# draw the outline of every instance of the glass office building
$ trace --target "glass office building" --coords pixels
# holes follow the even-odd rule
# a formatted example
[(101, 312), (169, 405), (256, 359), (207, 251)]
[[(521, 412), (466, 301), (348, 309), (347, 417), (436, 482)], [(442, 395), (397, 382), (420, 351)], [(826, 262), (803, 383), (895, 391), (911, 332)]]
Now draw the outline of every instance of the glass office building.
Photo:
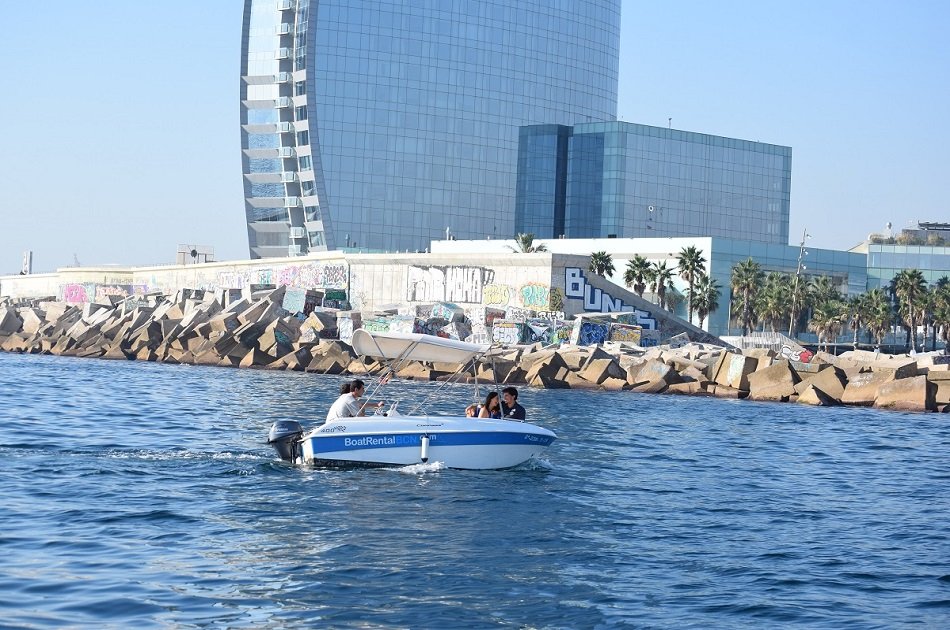
[(241, 117), (245, 205), (251, 257), (288, 256), (343, 246), (385, 250), (420, 250), (447, 231), (460, 238), (514, 235), (514, 205), (519, 126), (532, 124), (614, 120), (616, 114), (620, 0), (245, 0), (241, 69)]
[(784, 245), (788, 243), (791, 176), (791, 148), (782, 146), (616, 121), (563, 126), (550, 124), (523, 127), (520, 132), (515, 223), (516, 231), (534, 233), (537, 237), (598, 238), (708, 236)]
[[(870, 243), (866, 246), (868, 282), (868, 289), (879, 288), (887, 289), (892, 279), (901, 271), (907, 269), (915, 269), (920, 270), (926, 282), (932, 286), (943, 277), (950, 277), (950, 247), (946, 246), (884, 244)], [(861, 251), (857, 247), (854, 251)]]

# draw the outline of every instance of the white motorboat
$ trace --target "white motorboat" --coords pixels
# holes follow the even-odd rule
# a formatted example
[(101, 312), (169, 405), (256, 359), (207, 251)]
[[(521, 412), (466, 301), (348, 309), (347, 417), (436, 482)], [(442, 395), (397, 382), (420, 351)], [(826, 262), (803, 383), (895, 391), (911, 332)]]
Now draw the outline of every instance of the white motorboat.
[[(418, 413), (425, 401), (421, 401), (404, 415), (399, 409), (399, 402), (393, 403), (384, 414), (361, 417), (337, 418), (306, 432), (298, 422), (285, 420), (275, 423), (270, 432), (269, 440), (282, 459), (311, 465), (362, 466), (399, 466), (438, 461), (451, 469), (501, 469), (516, 466), (540, 455), (557, 437), (554, 432), (529, 423), (515, 420), (433, 415)], [(424, 361), (460, 364), (459, 372), (471, 362), (490, 359), (491, 345), (476, 344), (420, 334), (370, 332), (361, 329), (355, 331), (351, 344), (360, 356), (386, 360), (390, 363), (366, 402), (371, 402), (393, 374), (408, 361)]]

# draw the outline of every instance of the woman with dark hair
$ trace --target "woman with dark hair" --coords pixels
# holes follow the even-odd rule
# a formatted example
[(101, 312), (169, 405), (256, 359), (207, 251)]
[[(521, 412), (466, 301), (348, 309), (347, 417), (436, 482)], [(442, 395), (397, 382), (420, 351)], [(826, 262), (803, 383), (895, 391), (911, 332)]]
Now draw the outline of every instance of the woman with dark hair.
[(478, 418), (492, 418), (501, 419), (501, 410), (500, 401), (497, 392), (488, 392), (488, 394), (483, 405), (479, 407)]

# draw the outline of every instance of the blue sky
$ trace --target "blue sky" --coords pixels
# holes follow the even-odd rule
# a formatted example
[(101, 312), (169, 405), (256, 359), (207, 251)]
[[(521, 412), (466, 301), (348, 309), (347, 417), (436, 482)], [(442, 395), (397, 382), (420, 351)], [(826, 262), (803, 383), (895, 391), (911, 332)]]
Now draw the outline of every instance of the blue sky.
[[(237, 94), (242, 3), (236, 0), (80, 3), (52, 0), (44, 3), (7, 3), (0, 22), (0, 65), (5, 80), (0, 105), (0, 274), (18, 271), (23, 250), (33, 249), (35, 272), (73, 264), (74, 254), (83, 265), (171, 263), (179, 242), (212, 245), (219, 260), (247, 257), (241, 182)], [(671, 1), (659, 3), (623, 0), (619, 113), (623, 120), (687, 130), (792, 146), (791, 240), (797, 243), (806, 227), (814, 247), (846, 249), (892, 221), (895, 231), (917, 220), (950, 221), (944, 188), (950, 177), (950, 3), (821, 2)]]

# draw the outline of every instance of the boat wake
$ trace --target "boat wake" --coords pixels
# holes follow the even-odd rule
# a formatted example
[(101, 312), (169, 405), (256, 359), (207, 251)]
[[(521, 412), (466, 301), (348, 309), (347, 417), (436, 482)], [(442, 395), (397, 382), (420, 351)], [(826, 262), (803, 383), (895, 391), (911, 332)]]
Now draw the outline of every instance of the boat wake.
[(405, 474), (422, 474), (442, 471), (446, 469), (446, 465), (442, 462), (434, 461), (436, 462), (421, 463), (404, 466), (394, 469)]

